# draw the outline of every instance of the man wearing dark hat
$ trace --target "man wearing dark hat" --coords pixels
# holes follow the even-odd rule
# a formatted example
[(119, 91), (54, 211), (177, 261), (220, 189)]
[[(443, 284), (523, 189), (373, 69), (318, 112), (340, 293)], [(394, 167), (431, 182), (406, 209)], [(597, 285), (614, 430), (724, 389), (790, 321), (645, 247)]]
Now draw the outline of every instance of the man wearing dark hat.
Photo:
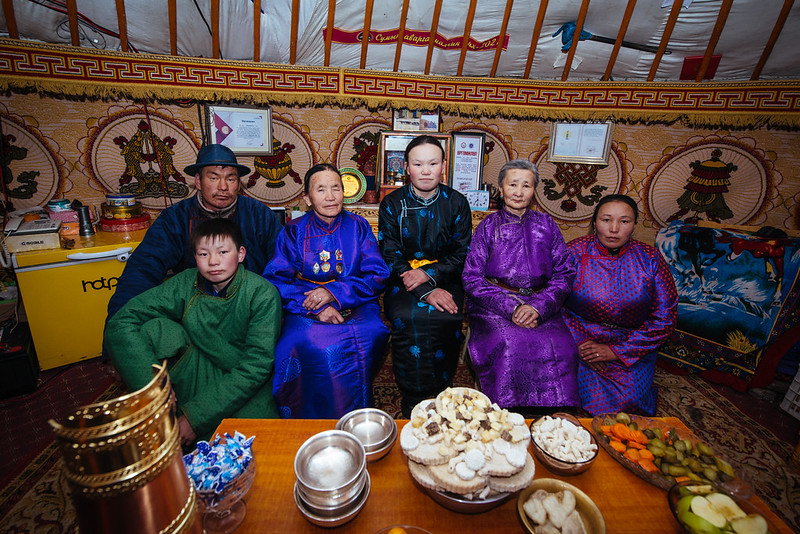
[(233, 152), (228, 148), (218, 143), (202, 147), (198, 153), (196, 163), (185, 168), (184, 172), (189, 176), (193, 176), (197, 194), (164, 210), (151, 225), (142, 241), (129, 258), (108, 305), (108, 317), (112, 316), (133, 297), (159, 284), (168, 276), (196, 266), (192, 247), (189, 239), (195, 227), (204, 220), (212, 218), (227, 218), (237, 223), (241, 229), (247, 254), (243, 263), (246, 269), (261, 275), (274, 250), (275, 240), (281, 227), (277, 216), (265, 204), (246, 196), (239, 196), (240, 177), (250, 173), (250, 168), (239, 164)]

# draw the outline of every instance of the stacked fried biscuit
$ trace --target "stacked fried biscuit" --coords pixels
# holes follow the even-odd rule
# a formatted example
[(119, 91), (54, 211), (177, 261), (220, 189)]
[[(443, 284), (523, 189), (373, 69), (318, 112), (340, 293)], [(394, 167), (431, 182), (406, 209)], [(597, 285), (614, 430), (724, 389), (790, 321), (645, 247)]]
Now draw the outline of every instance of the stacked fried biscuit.
[(482, 499), (498, 493), (515, 492), (529, 485), (534, 475), (534, 462), (528, 451), (530, 433), (522, 416), (500, 408), (481, 392), (468, 388), (448, 388), (433, 399), (422, 401), (412, 411), (410, 422), (403, 427), (400, 436), (401, 448), (408, 458), (410, 473), (423, 487), (457, 494), (469, 499)]

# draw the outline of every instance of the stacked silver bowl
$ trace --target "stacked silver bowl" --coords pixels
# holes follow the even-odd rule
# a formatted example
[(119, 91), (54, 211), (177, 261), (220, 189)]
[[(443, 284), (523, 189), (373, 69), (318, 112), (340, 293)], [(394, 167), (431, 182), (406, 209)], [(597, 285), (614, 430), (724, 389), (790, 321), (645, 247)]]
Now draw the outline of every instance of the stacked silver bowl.
[(319, 526), (328, 527), (339, 526), (353, 519), (360, 511), (366, 502), (370, 489), (370, 479), (366, 467), (366, 454), (363, 444), (352, 434), (338, 430), (329, 430), (317, 434), (308, 439), (298, 450), (294, 463), (296, 479), (294, 494), (296, 504), (301, 513), (311, 522)]
[(384, 457), (390, 451), (396, 440), (397, 434), (397, 425), (389, 414), (381, 410), (373, 408), (365, 408), (352, 411), (344, 415), (336, 424), (335, 428), (353, 434), (363, 445), (366, 450), (366, 462), (374, 462)]

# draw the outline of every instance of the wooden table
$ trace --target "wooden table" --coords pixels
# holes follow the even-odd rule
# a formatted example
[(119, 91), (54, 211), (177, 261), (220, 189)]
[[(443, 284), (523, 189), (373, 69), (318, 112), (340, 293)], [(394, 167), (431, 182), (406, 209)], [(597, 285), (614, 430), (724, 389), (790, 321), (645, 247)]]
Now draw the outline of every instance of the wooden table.
[[(404, 524), (422, 527), (435, 534), (451, 533), (512, 533), (525, 531), (517, 514), (517, 501), (513, 499), (490, 511), (474, 515), (454, 513), (440, 506), (415, 484), (408, 471), (406, 458), (397, 442), (387, 456), (376, 462), (367, 464), (371, 480), (371, 492), (363, 509), (353, 520), (335, 529), (321, 528), (308, 522), (296, 507), (293, 494), (295, 479), (293, 463), (296, 452), (305, 440), (316, 433), (334, 428), (335, 420), (271, 420), (225, 419), (216, 431), (233, 433), (236, 429), (248, 437), (256, 435), (253, 449), (257, 464), (256, 478), (247, 498), (247, 517), (238, 531), (244, 533), (289, 532), (294, 533), (336, 531), (371, 534), (387, 526)], [(595, 501), (604, 516), (608, 534), (681, 533), (680, 526), (673, 517), (667, 503), (666, 492), (640, 479), (601, 450), (591, 468), (580, 475), (569, 477), (555, 476), (537, 462), (535, 478), (554, 478), (563, 480), (579, 488)], [(787, 534), (793, 532), (759, 499), (755, 496), (752, 501), (770, 521)], [(685, 427), (677, 418), (664, 418), (669, 425)], [(582, 419), (582, 423), (588, 428), (590, 419)], [(397, 420), (398, 428), (409, 421)]]

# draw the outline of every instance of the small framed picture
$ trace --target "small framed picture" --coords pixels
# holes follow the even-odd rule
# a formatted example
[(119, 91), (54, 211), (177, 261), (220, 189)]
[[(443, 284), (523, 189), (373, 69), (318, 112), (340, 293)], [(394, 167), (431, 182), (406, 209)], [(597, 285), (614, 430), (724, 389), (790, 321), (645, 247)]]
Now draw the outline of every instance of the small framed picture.
[(485, 133), (458, 131), (452, 133), (450, 164), (451, 168), (451, 187), (462, 193), (473, 190), (481, 189), (484, 160)]
[(245, 107), (208, 105), (207, 132), (210, 143), (221, 144), (229, 148), (237, 155), (271, 155), (273, 151), (271, 108), (249, 108)]
[[(405, 150), (407, 146), (421, 132), (387, 131), (381, 131), (378, 153), (378, 162), (376, 183), (380, 185), (404, 185), (407, 180), (405, 169)], [(450, 154), (451, 138), (450, 134), (436, 133), (424, 133), (438, 139), (442, 146), (446, 156)], [(442, 179), (442, 183), (450, 185), (450, 162), (445, 162), (445, 167)]]
[(393, 112), (393, 130), (402, 131), (437, 132), (440, 130), (440, 115), (438, 111), (427, 111), (403, 109), (395, 109)]
[(607, 165), (612, 138), (613, 128), (613, 122), (597, 123), (570, 123), (554, 122), (552, 126), (549, 150), (548, 160), (554, 162), (563, 162)]

